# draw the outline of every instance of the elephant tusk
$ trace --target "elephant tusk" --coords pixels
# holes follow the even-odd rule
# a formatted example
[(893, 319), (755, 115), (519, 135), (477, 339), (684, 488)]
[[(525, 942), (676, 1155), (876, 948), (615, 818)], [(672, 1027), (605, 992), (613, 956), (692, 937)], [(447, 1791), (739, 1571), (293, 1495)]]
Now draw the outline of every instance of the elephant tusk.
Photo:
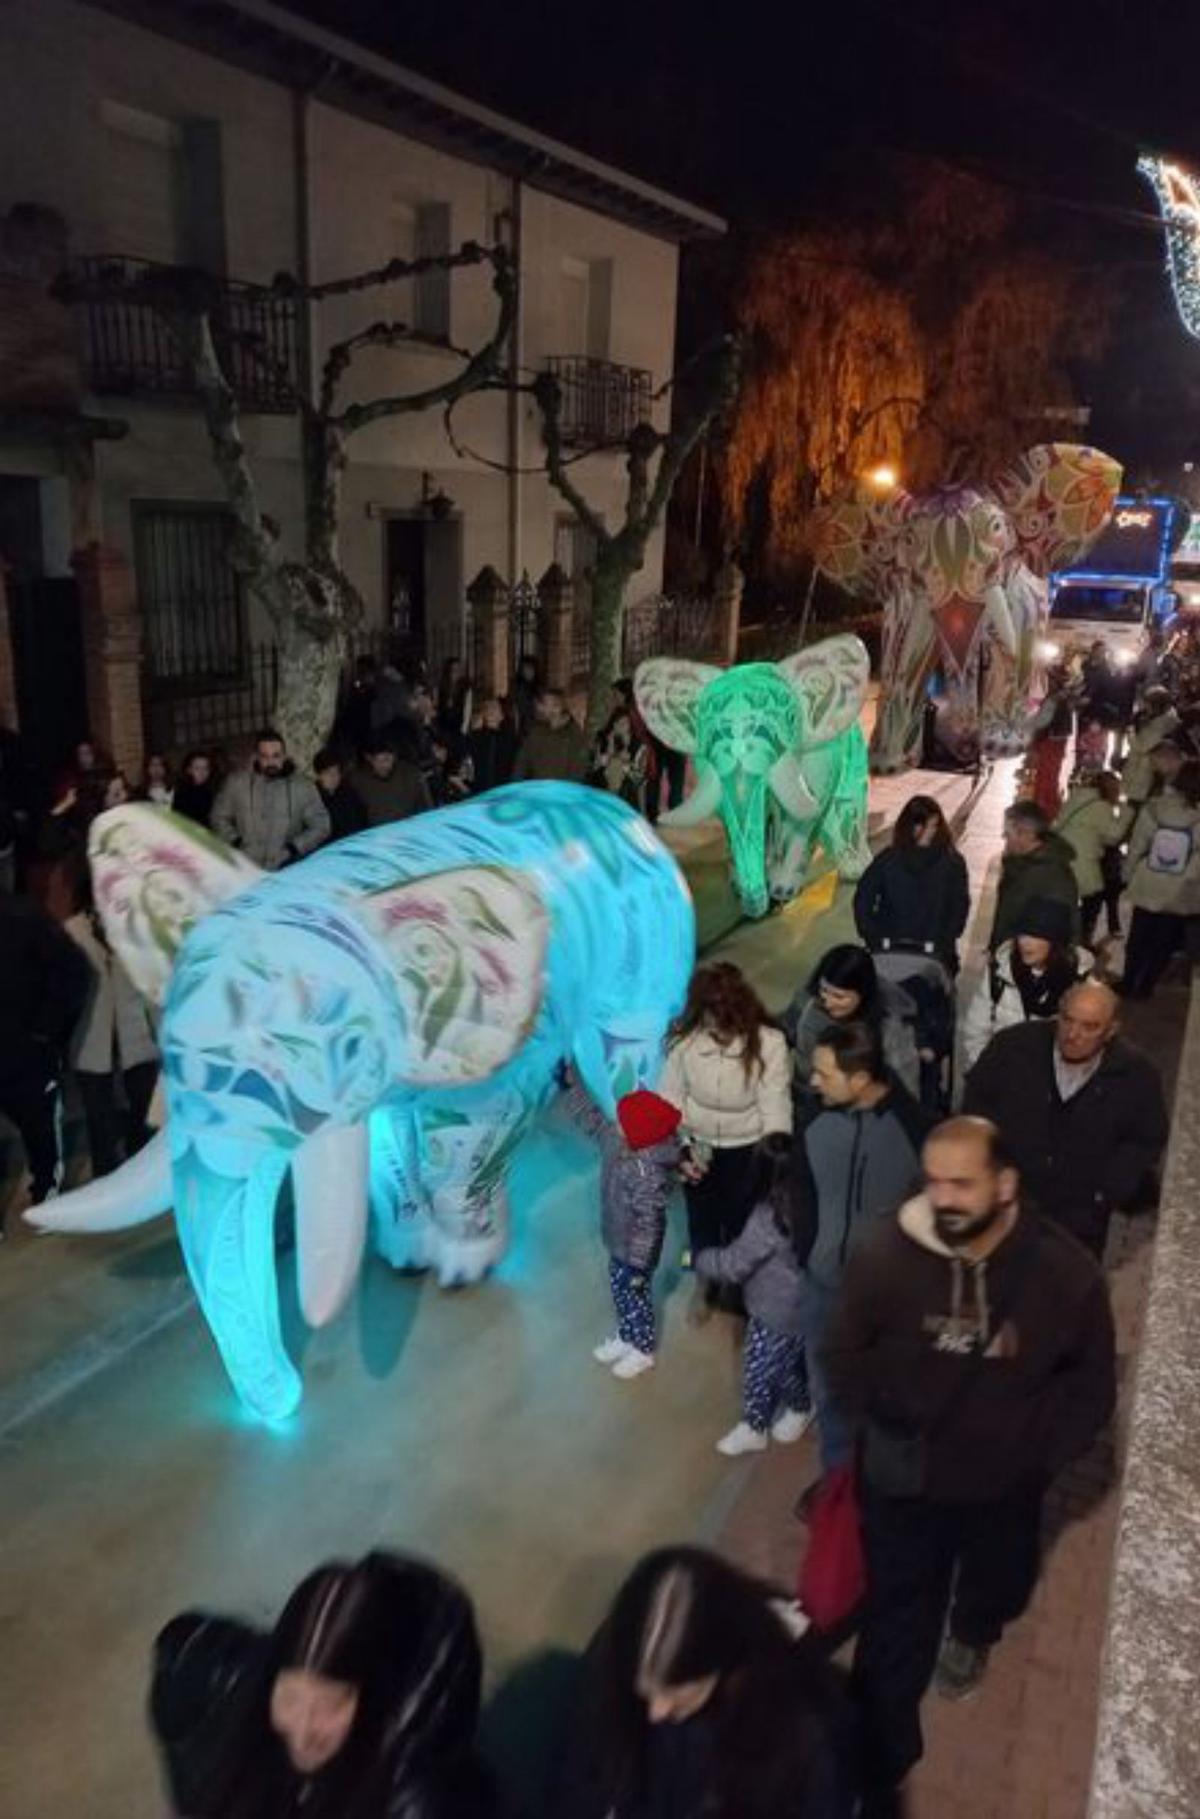
[(687, 798), (674, 809), (660, 816), (660, 824), (682, 827), (692, 826), (718, 815), (721, 803), (722, 785), (718, 772), (709, 764), (699, 768), (696, 787)]
[(345, 1305), (355, 1285), (362, 1262), (368, 1223), (369, 1145), (366, 1125), (327, 1126), (308, 1138), (292, 1159), (296, 1222), (299, 1296), (303, 1317), (311, 1327), (322, 1327), (334, 1319)]
[(67, 1234), (96, 1234), (137, 1227), (170, 1210), (173, 1200), (169, 1141), (165, 1131), (160, 1131), (135, 1155), (115, 1171), (54, 1200), (29, 1209), (24, 1215), (26, 1222), (41, 1232)]
[(804, 776), (797, 756), (791, 751), (783, 753), (772, 767), (767, 777), (768, 785), (785, 812), (795, 820), (806, 821), (813, 819), (819, 812), (819, 804)]

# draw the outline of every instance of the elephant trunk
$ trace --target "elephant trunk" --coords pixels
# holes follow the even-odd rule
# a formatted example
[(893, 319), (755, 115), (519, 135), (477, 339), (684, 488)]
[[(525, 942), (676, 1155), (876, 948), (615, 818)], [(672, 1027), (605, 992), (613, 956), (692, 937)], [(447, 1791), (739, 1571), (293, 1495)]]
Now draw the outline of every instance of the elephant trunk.
[(94, 1180), (68, 1194), (29, 1209), (24, 1215), (26, 1222), (41, 1232), (90, 1235), (127, 1229), (141, 1225), (168, 1211), (173, 1203), (169, 1143), (166, 1133), (160, 1130), (140, 1151), (112, 1173)]
[(290, 1162), (285, 1152), (269, 1150), (247, 1160), (247, 1172), (232, 1176), (217, 1172), (202, 1159), (195, 1144), (189, 1144), (175, 1162), (175, 1208), (180, 1240), (194, 1288), (234, 1388), (249, 1410), (262, 1421), (279, 1421), (293, 1413), (301, 1401), (302, 1383), (285, 1349), (280, 1328), (276, 1273), (275, 1216), (279, 1192)]
[(728, 838), (736, 888), (745, 916), (756, 919), (765, 915), (771, 906), (766, 867), (766, 800), (767, 782), (765, 776), (738, 773), (728, 782), (723, 801), (723, 816)]

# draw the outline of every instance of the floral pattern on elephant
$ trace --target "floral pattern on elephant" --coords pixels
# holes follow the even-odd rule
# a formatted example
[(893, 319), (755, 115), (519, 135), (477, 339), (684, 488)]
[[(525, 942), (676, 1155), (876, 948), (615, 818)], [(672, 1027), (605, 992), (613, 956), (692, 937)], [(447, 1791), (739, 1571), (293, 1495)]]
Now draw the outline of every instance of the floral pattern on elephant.
[(818, 508), (811, 524), (814, 561), (833, 581), (883, 607), (884, 630), (879, 702), (871, 755), (877, 769), (899, 770), (919, 759), (926, 684), (940, 665), (951, 694), (951, 707), (963, 724), (977, 728), (980, 722), (980, 654), (986, 639), (1011, 662), (1003, 667), (1010, 691), (1002, 700), (992, 699), (989, 725), (1007, 728), (1025, 717), (1031, 669), (1018, 650), (1027, 628), (1015, 621), (1014, 602), (1029, 606), (1026, 577), (1038, 580), (1084, 554), (1109, 517), (1122, 480), (1120, 464), (1099, 451), (1067, 443), (1032, 447), (986, 486), (944, 488), (918, 497), (899, 490), (881, 498), (849, 497)]
[(867, 778), (864, 738), (858, 724), (869, 676), (869, 659), (860, 639), (841, 635), (800, 651), (782, 662), (741, 665), (728, 670), (675, 658), (653, 659), (639, 666), (634, 683), (639, 710), (652, 733), (665, 744), (694, 758), (697, 781), (692, 797), (662, 818), (665, 824), (690, 825), (719, 814), (728, 839), (735, 885), (745, 913), (757, 918), (801, 889), (814, 851), (819, 845), (846, 878), (860, 876), (870, 857), (865, 841)]
[(302, 1386), (279, 1333), (274, 1238), (275, 1199), (291, 1172), (301, 1309), (311, 1325), (332, 1320), (352, 1292), (368, 1238), (396, 1265), (435, 1268), (444, 1283), (475, 1280), (502, 1256), (508, 1226), (504, 1181), (511, 1157), (569, 1058), (598, 1105), (612, 1117), (618, 1093), (657, 1081), (666, 1029), (681, 1006), (696, 953), (693, 907), (679, 867), (646, 825), (620, 800), (576, 784), (528, 783), (347, 839), (271, 877), (223, 860), (208, 837), (188, 843), (164, 811), (130, 804), (96, 820), (92, 851), (105, 853), (107, 930), (122, 955), (147, 939), (145, 912), (130, 912), (147, 852), (162, 848), (161, 868), (192, 909), (148, 935), (171, 968), (160, 986), (167, 1129), (125, 1169), (37, 1211), (44, 1229), (109, 1230), (173, 1207), (191, 1278), (232, 1381), (254, 1413), (273, 1420), (296, 1408)]

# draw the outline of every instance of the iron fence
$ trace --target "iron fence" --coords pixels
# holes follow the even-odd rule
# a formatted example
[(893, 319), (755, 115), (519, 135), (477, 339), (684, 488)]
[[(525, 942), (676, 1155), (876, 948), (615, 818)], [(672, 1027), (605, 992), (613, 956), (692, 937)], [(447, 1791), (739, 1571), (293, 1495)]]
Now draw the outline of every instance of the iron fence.
[(179, 758), (190, 749), (233, 752), (245, 745), (259, 728), (270, 722), (274, 711), (278, 678), (278, 650), (272, 643), (248, 646), (243, 654), (241, 672), (238, 678), (205, 686), (194, 678), (182, 681), (173, 690), (147, 694), (144, 703), (144, 720), (147, 749)]
[(560, 426), (563, 443), (567, 446), (616, 447), (626, 442), (638, 423), (650, 419), (652, 406), (651, 373), (591, 357), (552, 356), (548, 361), (548, 371), (558, 380), (561, 391)]
[(590, 672), (592, 656), (592, 633), (590, 588), (577, 582), (573, 598), (572, 633), (572, 674), (574, 678), (585, 678)]
[(509, 676), (515, 676), (519, 663), (528, 658), (541, 661), (541, 603), (537, 587), (526, 572), (511, 590), (508, 605), (509, 647)]
[(656, 595), (627, 607), (623, 627), (623, 667), (630, 672), (641, 662), (653, 656), (674, 655), (720, 660), (721, 630), (718, 603), (712, 599), (699, 596), (678, 596)]
[[(295, 302), (253, 285), (230, 281), (219, 286), (209, 325), (225, 377), (243, 406), (261, 412), (288, 412), (295, 407), (299, 371), (297, 314)], [(135, 295), (116, 294), (110, 297), (92, 295), (79, 306), (83, 315), (86, 364), (90, 389), (103, 395), (193, 398), (195, 390), (189, 363), (161, 311)], [(98, 256), (79, 260), (77, 270), (85, 285), (135, 288), (157, 272), (169, 270), (145, 260)]]

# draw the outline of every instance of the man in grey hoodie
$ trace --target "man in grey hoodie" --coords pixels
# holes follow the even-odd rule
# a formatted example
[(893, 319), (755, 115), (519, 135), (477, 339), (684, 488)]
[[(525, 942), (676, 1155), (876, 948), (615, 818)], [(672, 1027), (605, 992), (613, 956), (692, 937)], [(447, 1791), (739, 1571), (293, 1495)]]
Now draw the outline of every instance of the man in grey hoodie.
[(216, 801), (212, 818), (212, 831), (268, 871), (277, 871), (319, 847), (330, 835), (330, 820), (315, 783), (295, 770), (279, 733), (265, 728), (256, 736), (252, 765), (229, 778)]
[(849, 1256), (864, 1234), (878, 1219), (890, 1216), (920, 1185), (920, 1148), (933, 1119), (886, 1068), (876, 1027), (856, 1022), (831, 1029), (814, 1050), (811, 1083), (824, 1108), (806, 1127), (796, 1145), (797, 1250), (804, 1269), (805, 1335), (823, 1468), (827, 1471), (849, 1460), (852, 1436), (828, 1392), (821, 1356), (826, 1329), (835, 1313)]

